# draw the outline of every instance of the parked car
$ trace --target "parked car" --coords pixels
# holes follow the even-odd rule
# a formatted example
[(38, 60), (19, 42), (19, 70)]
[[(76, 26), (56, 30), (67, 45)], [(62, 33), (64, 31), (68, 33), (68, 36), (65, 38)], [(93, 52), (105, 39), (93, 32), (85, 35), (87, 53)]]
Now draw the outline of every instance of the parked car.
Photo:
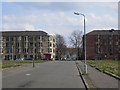
[(15, 60), (24, 60), (24, 58), (18, 58)]
[(33, 58), (25, 58), (25, 60), (33, 60)]
[(46, 58), (42, 58), (41, 60), (48, 60)]

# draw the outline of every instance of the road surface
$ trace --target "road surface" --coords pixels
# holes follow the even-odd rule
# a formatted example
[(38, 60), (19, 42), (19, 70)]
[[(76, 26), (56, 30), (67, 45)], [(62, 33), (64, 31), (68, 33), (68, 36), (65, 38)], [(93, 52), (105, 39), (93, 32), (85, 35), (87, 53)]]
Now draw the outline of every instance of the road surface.
[(3, 88), (85, 88), (83, 83), (79, 75), (78, 70), (74, 61), (49, 61), (51, 62), (47, 62), (39, 64), (35, 64), (35, 68), (32, 67), (32, 64), (30, 64), (20, 67), (10, 69), (6, 69), (2, 71), (2, 84)]

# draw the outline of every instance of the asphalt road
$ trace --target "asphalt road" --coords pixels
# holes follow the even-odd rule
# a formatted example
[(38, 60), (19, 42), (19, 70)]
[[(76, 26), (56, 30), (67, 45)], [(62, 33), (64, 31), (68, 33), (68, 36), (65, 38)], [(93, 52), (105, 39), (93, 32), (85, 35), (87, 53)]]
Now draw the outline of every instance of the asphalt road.
[(32, 67), (32, 64), (24, 65), (25, 66), (10, 69), (6, 69), (2, 71), (2, 87), (5, 88), (85, 88), (83, 83), (79, 75), (76, 65), (74, 61), (49, 61), (51, 62), (47, 62), (40, 64), (35, 64), (35, 68)]

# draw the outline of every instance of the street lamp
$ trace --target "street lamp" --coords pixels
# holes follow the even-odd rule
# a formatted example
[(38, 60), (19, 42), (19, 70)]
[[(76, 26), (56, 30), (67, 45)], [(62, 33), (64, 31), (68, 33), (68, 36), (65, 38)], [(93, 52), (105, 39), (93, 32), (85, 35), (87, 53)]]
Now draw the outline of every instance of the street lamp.
[(86, 34), (85, 36), (86, 32), (85, 21), (85, 15), (81, 13), (75, 12), (73, 13), (77, 15), (82, 15), (84, 18), (84, 52), (85, 58), (84, 56), (85, 62), (84, 64), (85, 74), (87, 74), (87, 70), (86, 57)]
[(14, 60), (14, 48), (12, 44), (12, 60)]

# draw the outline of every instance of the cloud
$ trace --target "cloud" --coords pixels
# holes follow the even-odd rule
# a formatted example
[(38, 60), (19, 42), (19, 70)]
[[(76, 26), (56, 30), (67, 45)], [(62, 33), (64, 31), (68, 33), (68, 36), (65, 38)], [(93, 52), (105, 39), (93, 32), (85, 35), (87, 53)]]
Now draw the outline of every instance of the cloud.
[(24, 26), (25, 30), (29, 30), (27, 31), (31, 30), (29, 31), (35, 31), (36, 30), (34, 26), (29, 24), (25, 24)]
[(13, 24), (9, 24), (11, 23), (7, 24), (3, 24), (2, 27), (3, 30), (8, 30), (17, 29), (15, 28), (18, 27)]
[(8, 24), (6, 23), (2, 25), (2, 30), (5, 31), (27, 31), (25, 30), (30, 31), (34, 31), (38, 29), (34, 29), (36, 28), (32, 25), (27, 23), (25, 24), (26, 23), (22, 24), (9, 24), (11, 23)]
[(65, 13), (63, 12), (59, 12), (55, 13), (51, 12), (52, 13), (42, 13), (42, 14), (40, 13), (36, 15), (36, 14), (29, 15), (23, 16), (7, 15), (3, 16), (3, 26), (4, 28), (2, 29), (6, 30), (10, 30), (14, 29), (18, 30), (22, 28), (23, 29), (30, 28), (32, 29), (37, 28), (35, 29), (43, 28), (47, 28), (47, 29), (51, 27), (54, 29), (52, 30), (56, 30), (53, 28), (58, 27), (58, 29), (62, 27), (68, 27), (68, 26), (70, 27), (80, 25), (79, 23), (76, 23), (80, 21), (79, 19), (75, 18), (65, 15)]
[(18, 18), (15, 17), (17, 16), (11, 15), (6, 15), (2, 17), (2, 20), (6, 22), (12, 21)]
[[(79, 29), (79, 30), (83, 30), (83, 17), (78, 16), (78, 17), (74, 15), (73, 16), (69, 16), (69, 12), (67, 15), (65, 12), (55, 12), (57, 13), (52, 12), (50, 13), (42, 13), (42, 14), (40, 13), (36, 15), (36, 14), (29, 15), (25, 16), (22, 16), (18, 18), (18, 16), (5, 16), (4, 19), (5, 20), (3, 24), (3, 30), (33, 30), (43, 29), (47, 31), (47, 32), (54, 33), (59, 33), (63, 34), (66, 33), (70, 33), (74, 30)], [(86, 22), (87, 33), (88, 32), (96, 28), (97, 29), (107, 28), (111, 27), (113, 28), (117, 27), (117, 18), (112, 16), (112, 15), (107, 14), (99, 15), (98, 15), (94, 13), (88, 13), (86, 17), (87, 21)]]
[(97, 30), (102, 29), (110, 29), (114, 28), (112, 29), (116, 28), (115, 29), (119, 26), (116, 25), (118, 25), (117, 21), (118, 23), (118, 18), (108, 14), (98, 15), (93, 13), (89, 13), (87, 17), (88, 21), (87, 20), (87, 24), (89, 28), (90, 29), (92, 29), (88, 31), (90, 31), (95, 29), (99, 29)]
[[(86, 28), (87, 32), (88, 32), (96, 28), (96, 29), (109, 28), (116, 28), (117, 26), (117, 19), (116, 14), (118, 13), (112, 13), (117, 10), (113, 9), (110, 9), (111, 8), (114, 8), (115, 6), (111, 4), (101, 3), (102, 4), (96, 3), (63, 3), (65, 2), (57, 3), (59, 2), (55, 3), (51, 2), (52, 3), (38, 3), (32, 2), (34, 3), (29, 3), (23, 2), (25, 3), (20, 2), (22, 3), (13, 3), (12, 5), (14, 6), (13, 4), (18, 5), (19, 9), (21, 9), (22, 10), (18, 12), (12, 12), (12, 8), (10, 14), (6, 13), (3, 14), (3, 30), (24, 30), (28, 29), (33, 30), (43, 29), (45, 30), (49, 33), (59, 33), (66, 36), (71, 34), (70, 33), (74, 30), (83, 30), (83, 17), (81, 16), (77, 16), (72, 13), (75, 11), (80, 11), (84, 13), (85, 11), (86, 19)], [(18, 9), (14, 10), (16, 11)], [(12, 7), (7, 7), (10, 8)], [(102, 11), (101, 9), (102, 7)], [(105, 12), (104, 10), (105, 8)], [(110, 7), (109, 6), (110, 5)], [(109, 9), (108, 8), (109, 7)]]

